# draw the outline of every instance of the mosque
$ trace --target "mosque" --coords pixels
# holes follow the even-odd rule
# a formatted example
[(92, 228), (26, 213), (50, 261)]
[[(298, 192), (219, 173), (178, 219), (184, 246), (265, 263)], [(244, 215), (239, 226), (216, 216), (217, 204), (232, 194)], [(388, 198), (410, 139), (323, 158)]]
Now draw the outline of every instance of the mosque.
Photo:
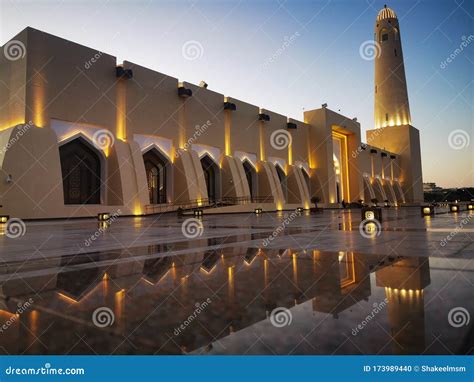
[(128, 61), (118, 64), (116, 57), (28, 27), (3, 45), (0, 57), (0, 214), (23, 219), (63, 218), (95, 216), (99, 213), (119, 211), (124, 215), (146, 215), (200, 207), (204, 214), (264, 211), (276, 211), (310, 207), (316, 197), (321, 207), (338, 209), (343, 203), (376, 201), (396, 206), (407, 206), (422, 203), (423, 197), (419, 132), (411, 123), (399, 23), (395, 11), (385, 7), (377, 14), (374, 39), (375, 83), (374, 129), (368, 130), (363, 143), (357, 118), (347, 117), (329, 109), (327, 105), (305, 112), (303, 122), (210, 90), (204, 82), (199, 85), (188, 83)]

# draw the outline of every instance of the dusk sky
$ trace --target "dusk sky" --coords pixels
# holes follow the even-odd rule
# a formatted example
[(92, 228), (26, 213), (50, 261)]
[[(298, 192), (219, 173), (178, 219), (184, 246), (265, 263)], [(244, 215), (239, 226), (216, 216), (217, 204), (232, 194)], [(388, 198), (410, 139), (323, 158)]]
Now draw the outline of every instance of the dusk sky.
[[(360, 120), (363, 131), (373, 128), (373, 108), (374, 62), (363, 58), (359, 52), (360, 45), (373, 38), (375, 17), (385, 2), (360, 0), (344, 1), (132, 1), (34, 1), (0, 0), (0, 46), (26, 27), (30, 26), (116, 56), (119, 61), (128, 60), (192, 83), (205, 80), (211, 89), (299, 120), (303, 120), (303, 111), (317, 108), (328, 102), (329, 108)], [(386, 4), (396, 12), (399, 18), (413, 125), (420, 130), (424, 182), (434, 182), (443, 187), (474, 186), (473, 91), (474, 34), (473, 29), (474, 2), (466, 0), (410, 1), (392, 1)], [(448, 135), (456, 130), (456, 139), (449, 144)]]

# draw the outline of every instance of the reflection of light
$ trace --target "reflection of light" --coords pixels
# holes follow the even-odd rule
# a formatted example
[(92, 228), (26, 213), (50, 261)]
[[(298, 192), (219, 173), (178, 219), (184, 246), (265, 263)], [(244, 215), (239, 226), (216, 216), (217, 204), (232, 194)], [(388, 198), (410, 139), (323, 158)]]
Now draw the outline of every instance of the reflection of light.
[(119, 320), (122, 318), (124, 305), (125, 291), (125, 289), (121, 289), (121, 290), (115, 293), (115, 315)]
[(205, 267), (201, 266), (200, 269), (206, 273), (209, 274), (216, 268), (217, 264), (214, 264), (211, 269), (207, 270)]
[(38, 324), (39, 312), (36, 310), (32, 310), (30, 314), (30, 320), (31, 324), (30, 325), (30, 330), (35, 337), (38, 329)]
[(293, 273), (294, 281), (296, 284), (298, 279), (297, 266), (297, 258), (296, 254), (293, 254), (292, 257)]
[(61, 298), (66, 300), (71, 303), (76, 303), (77, 305), (78, 301), (60, 292), (57, 292), (58, 296), (61, 297)]

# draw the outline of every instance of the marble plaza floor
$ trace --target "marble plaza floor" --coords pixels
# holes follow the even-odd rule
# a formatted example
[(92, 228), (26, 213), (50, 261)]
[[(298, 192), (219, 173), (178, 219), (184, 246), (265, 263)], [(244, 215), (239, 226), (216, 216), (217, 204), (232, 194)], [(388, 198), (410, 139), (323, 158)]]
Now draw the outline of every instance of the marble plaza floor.
[(448, 213), (440, 209), (436, 216), (423, 218), (418, 208), (384, 209), (381, 227), (370, 235), (359, 229), (361, 221), (360, 210), (328, 210), (314, 214), (304, 212), (298, 216), (291, 212), (263, 214), (208, 215), (199, 220), (169, 215), (117, 219), (104, 228), (93, 219), (27, 222), (20, 237), (0, 236), (0, 354), (400, 354), (473, 354), (474, 291), (474, 212)]

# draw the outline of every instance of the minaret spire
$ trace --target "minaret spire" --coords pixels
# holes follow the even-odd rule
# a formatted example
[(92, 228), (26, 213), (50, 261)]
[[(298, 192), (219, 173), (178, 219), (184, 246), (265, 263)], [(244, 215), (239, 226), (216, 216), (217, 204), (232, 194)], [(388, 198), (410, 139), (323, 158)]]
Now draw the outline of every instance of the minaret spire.
[(384, 5), (384, 8), (378, 14), (375, 25), (375, 40), (380, 49), (378, 50), (380, 54), (375, 57), (375, 100), (374, 117), (375, 127), (378, 128), (389, 126), (397, 126), (411, 124), (410, 110), (409, 105), (407, 88), (398, 18), (393, 10)]

